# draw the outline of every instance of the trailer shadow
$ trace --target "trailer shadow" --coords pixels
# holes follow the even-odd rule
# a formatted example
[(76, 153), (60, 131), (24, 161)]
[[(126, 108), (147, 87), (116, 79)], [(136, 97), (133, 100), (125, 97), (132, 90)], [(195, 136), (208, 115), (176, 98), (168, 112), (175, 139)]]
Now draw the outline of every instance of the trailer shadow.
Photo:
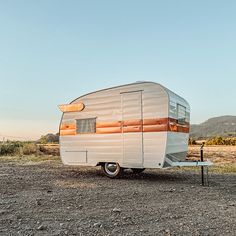
[(186, 182), (195, 183), (200, 181), (200, 176), (199, 176), (195, 173), (187, 173), (172, 171), (167, 170), (163, 171), (154, 170), (156, 171), (150, 170), (146, 170), (146, 171), (140, 174), (134, 174), (130, 171), (125, 172), (123, 176), (122, 175), (122, 179), (136, 181), (134, 180), (140, 181), (140, 180), (148, 182), (163, 182), (167, 183), (168, 182), (173, 183), (171, 182), (179, 183), (177, 182), (181, 183)]
[(171, 183), (175, 182), (176, 183), (184, 183), (200, 184), (200, 177), (199, 173), (193, 172), (186, 172), (180, 171), (179, 173), (176, 169), (175, 171), (171, 170), (145, 170), (143, 173), (139, 174), (135, 174), (130, 170), (125, 170), (123, 175), (120, 178), (116, 179), (110, 179), (103, 174), (100, 169), (96, 168), (75, 168), (77, 169), (72, 169), (64, 171), (60, 174), (65, 178), (78, 179), (83, 180), (83, 179), (87, 181), (92, 180), (92, 181), (97, 180), (101, 182), (106, 181), (114, 181), (112, 182), (121, 181), (131, 181), (154, 182), (167, 183), (167, 182)]

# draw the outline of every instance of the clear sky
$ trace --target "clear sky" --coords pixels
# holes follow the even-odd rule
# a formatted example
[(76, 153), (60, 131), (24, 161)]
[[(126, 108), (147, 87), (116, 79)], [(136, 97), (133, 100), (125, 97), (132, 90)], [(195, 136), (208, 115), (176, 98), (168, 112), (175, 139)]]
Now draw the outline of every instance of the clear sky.
[(200, 0), (167, 0), (163, 1), (153, 0), (106, 0), (86, 0), (82, 1), (76, 0), (37, 0), (8, 1), (0, 0), (0, 140), (4, 135), (28, 138), (38, 138), (43, 134), (50, 132), (57, 133), (61, 115), (57, 105), (69, 102), (82, 94), (106, 87), (144, 80), (159, 82), (188, 100), (191, 106), (191, 123), (200, 123), (213, 116), (230, 115), (236, 115), (236, 1)]

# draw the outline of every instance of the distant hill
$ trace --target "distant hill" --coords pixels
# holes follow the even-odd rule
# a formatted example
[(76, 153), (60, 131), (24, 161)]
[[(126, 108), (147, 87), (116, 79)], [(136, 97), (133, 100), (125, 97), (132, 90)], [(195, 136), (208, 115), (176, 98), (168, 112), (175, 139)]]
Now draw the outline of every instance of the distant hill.
[(190, 132), (190, 137), (197, 139), (202, 138), (208, 138), (218, 136), (228, 137), (231, 136), (236, 136), (236, 116), (223, 116), (219, 117), (212, 118), (202, 123), (197, 125), (195, 124), (191, 125)]
[(59, 143), (59, 133), (55, 134), (49, 133), (45, 135), (40, 136), (42, 137), (36, 142), (41, 143)]

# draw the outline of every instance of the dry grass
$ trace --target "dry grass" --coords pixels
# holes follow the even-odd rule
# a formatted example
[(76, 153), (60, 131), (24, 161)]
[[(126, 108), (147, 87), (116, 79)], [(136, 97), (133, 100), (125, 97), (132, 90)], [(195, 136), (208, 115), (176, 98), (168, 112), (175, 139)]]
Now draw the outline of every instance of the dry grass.
[[(226, 174), (226, 173), (231, 174), (236, 174), (236, 164), (225, 164), (223, 165), (215, 165), (208, 167), (208, 171), (209, 173), (213, 173)], [(189, 171), (196, 172), (200, 172), (200, 167), (181, 167), (180, 169), (184, 171), (184, 170)], [(206, 167), (204, 167), (205, 169), (206, 172)]]
[[(219, 166), (220, 165), (231, 165), (236, 164), (236, 146), (205, 146), (204, 149), (204, 159), (212, 161), (214, 164), (215, 165)], [(200, 158), (200, 146), (189, 146), (188, 158), (192, 160), (199, 160)]]
[[(204, 160), (209, 160), (213, 162), (213, 166), (209, 167), (209, 172), (220, 173), (236, 173), (236, 146), (205, 146), (204, 149)], [(200, 160), (200, 146), (189, 146), (188, 159), (191, 160)], [(186, 169), (194, 169), (192, 168), (183, 168)]]
[(56, 156), (51, 156), (45, 155), (41, 156), (29, 155), (25, 155), (23, 156), (2, 156), (0, 157), (0, 161), (4, 161), (17, 163), (22, 164), (30, 164), (42, 162), (55, 161), (60, 161), (60, 157)]

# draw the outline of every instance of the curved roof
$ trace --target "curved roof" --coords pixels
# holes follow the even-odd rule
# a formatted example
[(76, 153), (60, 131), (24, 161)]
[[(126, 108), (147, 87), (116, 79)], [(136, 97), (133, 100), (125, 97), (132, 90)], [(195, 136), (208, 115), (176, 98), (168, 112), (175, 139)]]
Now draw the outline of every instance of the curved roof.
[(105, 91), (113, 89), (125, 87), (127, 86), (141, 84), (150, 83), (160, 86), (163, 90), (167, 92), (167, 94), (169, 97), (169, 99), (172, 95), (176, 96), (181, 99), (189, 106), (188, 102), (183, 98), (167, 88), (160, 84), (155, 82), (149, 81), (138, 81), (133, 83), (121, 85), (107, 88), (94, 91), (80, 96), (70, 102), (70, 104), (71, 104), (77, 100), (88, 95), (93, 94), (99, 92)]

